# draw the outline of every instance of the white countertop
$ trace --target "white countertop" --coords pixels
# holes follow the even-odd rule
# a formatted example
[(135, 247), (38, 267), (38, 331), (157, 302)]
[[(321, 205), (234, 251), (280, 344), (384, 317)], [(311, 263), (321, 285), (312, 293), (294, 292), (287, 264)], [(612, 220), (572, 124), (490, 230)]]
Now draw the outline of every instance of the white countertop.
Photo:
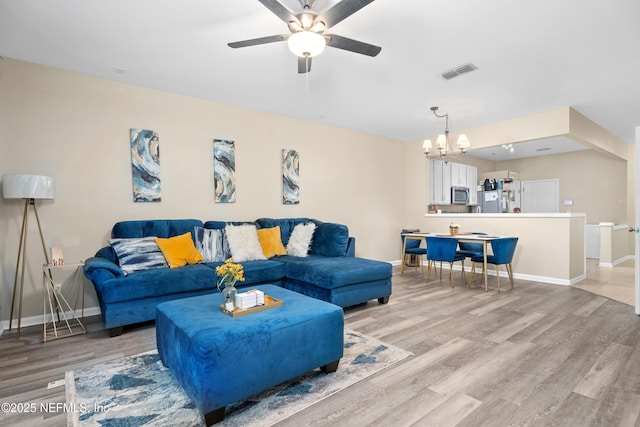
[(434, 218), (498, 218), (502, 219), (515, 218), (563, 218), (586, 217), (586, 213), (575, 213), (571, 212), (572, 213), (495, 213), (449, 213), (431, 214), (425, 213), (425, 218), (433, 217)]

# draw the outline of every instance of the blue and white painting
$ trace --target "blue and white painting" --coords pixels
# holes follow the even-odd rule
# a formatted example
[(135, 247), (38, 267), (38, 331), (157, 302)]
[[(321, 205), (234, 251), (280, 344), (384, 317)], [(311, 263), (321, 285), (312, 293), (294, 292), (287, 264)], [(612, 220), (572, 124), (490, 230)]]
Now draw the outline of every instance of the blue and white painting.
[(213, 155), (214, 159), (214, 194), (216, 203), (235, 203), (236, 199), (235, 161), (235, 145), (234, 141), (214, 139)]
[(282, 149), (282, 174), (283, 196), (283, 204), (299, 204), (300, 195), (299, 182), (299, 153), (295, 150)]
[(134, 202), (161, 202), (161, 196), (160, 163), (159, 138), (158, 134), (152, 130), (130, 129), (131, 158), (133, 185), (133, 198)]

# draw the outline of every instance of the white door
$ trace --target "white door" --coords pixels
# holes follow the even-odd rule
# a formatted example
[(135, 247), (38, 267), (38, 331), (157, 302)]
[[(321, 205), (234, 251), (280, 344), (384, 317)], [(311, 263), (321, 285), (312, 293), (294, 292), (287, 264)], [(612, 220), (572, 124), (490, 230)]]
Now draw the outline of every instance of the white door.
[(559, 212), (559, 179), (548, 179), (544, 180), (521, 181), (522, 213), (555, 213)]
[(635, 182), (635, 313), (640, 315), (640, 233), (640, 175), (637, 171), (637, 168), (640, 163), (640, 126), (635, 128), (635, 163), (636, 167)]

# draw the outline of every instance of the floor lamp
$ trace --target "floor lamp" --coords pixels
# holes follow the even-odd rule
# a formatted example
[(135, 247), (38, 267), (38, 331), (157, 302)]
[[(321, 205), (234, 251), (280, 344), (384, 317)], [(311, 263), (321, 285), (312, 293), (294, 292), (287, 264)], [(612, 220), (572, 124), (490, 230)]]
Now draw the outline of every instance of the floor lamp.
[(52, 177), (39, 175), (13, 174), (5, 174), (3, 177), (3, 199), (24, 199), (24, 206), (20, 240), (12, 296), (9, 330), (11, 330), (18, 287), (18, 277), (20, 277), (19, 295), (18, 316), (17, 336), (20, 337), (20, 332), (22, 313), (22, 306), (27, 248), (27, 241), (30, 206), (32, 206), (35, 214), (45, 259), (48, 265), (49, 259), (46, 248), (39, 218), (36, 203), (36, 199), (54, 199), (54, 181)]

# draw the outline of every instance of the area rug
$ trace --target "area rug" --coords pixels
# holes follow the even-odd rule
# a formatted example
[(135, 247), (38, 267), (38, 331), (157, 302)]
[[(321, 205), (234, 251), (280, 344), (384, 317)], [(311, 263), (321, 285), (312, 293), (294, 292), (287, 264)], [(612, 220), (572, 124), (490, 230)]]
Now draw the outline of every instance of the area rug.
[[(135, 426), (204, 426), (204, 422), (198, 411), (167, 368), (162, 366), (157, 350), (65, 373), (67, 405), (78, 409), (69, 412), (68, 425), (112, 427)], [(324, 374), (318, 369), (246, 400), (227, 407), (226, 419), (217, 425), (221, 427), (238, 426), (267, 426), (272, 425), (354, 384), (411, 355), (412, 353), (357, 332), (345, 329), (345, 350), (337, 371), (330, 374)]]

